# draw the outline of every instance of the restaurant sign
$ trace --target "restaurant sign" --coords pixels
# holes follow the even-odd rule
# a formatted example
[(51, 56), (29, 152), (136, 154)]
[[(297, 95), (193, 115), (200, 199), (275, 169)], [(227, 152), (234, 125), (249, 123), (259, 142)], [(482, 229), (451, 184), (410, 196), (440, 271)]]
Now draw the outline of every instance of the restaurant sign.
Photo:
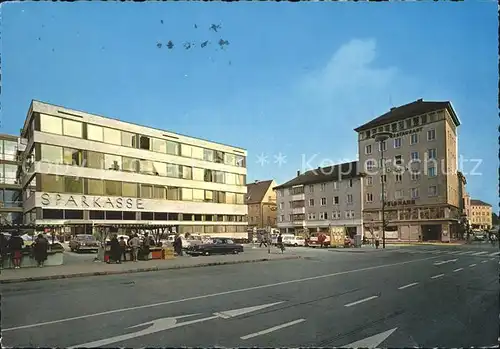
[[(416, 128), (415, 128), (403, 131), (391, 133), (390, 137), (393, 138), (401, 137), (403, 136), (421, 132), (423, 128), (424, 127), (418, 127)], [(377, 137), (377, 133), (373, 134), (372, 138), (376, 138)]]
[(415, 200), (396, 200), (394, 201), (388, 201), (386, 202), (386, 206), (400, 206), (415, 205)]
[(60, 194), (42, 193), (41, 197), (41, 203), (43, 207), (56, 206), (63, 208), (79, 208), (83, 209), (87, 208), (98, 209), (122, 209), (143, 210), (144, 208), (144, 203), (142, 199), (138, 198), (108, 197), (92, 196), (78, 195)]

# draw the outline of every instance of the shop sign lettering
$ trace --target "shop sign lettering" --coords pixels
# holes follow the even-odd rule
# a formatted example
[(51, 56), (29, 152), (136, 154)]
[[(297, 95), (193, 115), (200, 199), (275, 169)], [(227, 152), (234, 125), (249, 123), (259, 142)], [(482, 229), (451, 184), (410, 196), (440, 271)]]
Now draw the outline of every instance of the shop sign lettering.
[(402, 206), (411, 205), (415, 205), (415, 200), (398, 200), (394, 201), (390, 201), (386, 202), (386, 206)]
[(42, 206), (58, 206), (64, 208), (79, 208), (83, 209), (87, 208), (108, 209), (123, 209), (144, 210), (144, 205), (143, 200), (139, 198), (108, 197), (92, 196), (90, 197), (78, 195), (67, 195), (42, 193), (41, 198), (41, 202)]

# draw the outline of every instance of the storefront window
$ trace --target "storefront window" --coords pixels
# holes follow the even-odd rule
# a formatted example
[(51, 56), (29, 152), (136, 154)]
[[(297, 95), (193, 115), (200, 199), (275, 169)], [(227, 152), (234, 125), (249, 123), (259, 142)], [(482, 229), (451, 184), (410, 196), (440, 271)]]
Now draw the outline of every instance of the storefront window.
[(122, 131), (121, 134), (121, 139), (122, 143), (120, 143), (124, 146), (136, 148), (136, 135), (134, 134)]
[(104, 139), (103, 134), (103, 128), (100, 126), (93, 125), (91, 124), (87, 124), (87, 139), (90, 140), (98, 141), (103, 142)]
[(153, 197), (153, 187), (154, 186), (150, 185), (141, 184), (141, 198), (148, 199), (152, 199)]
[(10, 184), (17, 184), (18, 182), (17, 178), (18, 166), (9, 164), (4, 164), (4, 175), (5, 183)]
[(166, 153), (166, 149), (167, 145), (166, 144), (166, 140), (159, 139), (153, 138), (152, 141), (152, 150), (156, 152), (162, 153)]
[(201, 189), (193, 189), (192, 192), (192, 200), (195, 201), (199, 202), (203, 202), (205, 197), (205, 191)]
[(171, 155), (179, 155), (179, 150), (180, 148), (179, 143), (171, 141), (167, 141), (166, 152)]
[(180, 189), (181, 188), (168, 186), (167, 189), (167, 199), (170, 200), (176, 200), (176, 201), (180, 200)]
[(122, 141), (121, 137), (121, 133), (119, 130), (107, 128), (103, 128), (103, 139), (105, 143), (112, 144), (121, 145), (121, 141)]
[(105, 195), (112, 196), (121, 196), (122, 194), (122, 183), (118, 181), (114, 181), (106, 180), (105, 183)]
[(99, 169), (103, 169), (104, 165), (104, 154), (90, 151), (86, 151), (86, 167), (90, 168)]
[(63, 148), (56, 146), (41, 144), (41, 160), (44, 162), (59, 164), (63, 164)]
[(51, 192), (60, 193), (64, 192), (64, 177), (55, 175), (44, 174), (40, 174), (41, 180), (41, 191), (46, 192)]
[(82, 138), (82, 123), (77, 121), (67, 119), (63, 119), (63, 134), (67, 136)]
[(81, 178), (75, 177), (71, 177), (67, 176), (66, 178), (65, 176), (65, 192), (70, 193), (82, 194), (83, 192), (83, 179)]
[(134, 183), (123, 182), (122, 185), (122, 195), (125, 197), (134, 197), (134, 198), (138, 197), (138, 184)]
[(104, 154), (104, 165), (105, 169), (110, 170), (114, 170), (119, 171), (122, 167), (122, 160), (121, 156), (108, 154)]
[(68, 148), (64, 148), (63, 152), (63, 156), (64, 164), (69, 165), (73, 165), (80, 166), (82, 165), (83, 153), (81, 150)]
[(104, 195), (104, 181), (99, 179), (86, 179), (85, 184), (85, 194), (92, 195), (100, 196)]
[(4, 140), (4, 144), (3, 146), (4, 150), (4, 154), (3, 158), (6, 160), (10, 160), (15, 161), (17, 158), (18, 147), (17, 142), (13, 141)]
[(40, 131), (43, 132), (52, 133), (61, 135), (63, 134), (62, 119), (60, 118), (45, 114), (40, 114)]

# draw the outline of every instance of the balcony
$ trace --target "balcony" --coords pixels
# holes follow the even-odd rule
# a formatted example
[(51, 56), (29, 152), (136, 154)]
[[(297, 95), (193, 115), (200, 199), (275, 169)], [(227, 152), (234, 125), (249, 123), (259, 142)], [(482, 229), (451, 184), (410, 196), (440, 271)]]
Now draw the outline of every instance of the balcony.
[(305, 226), (305, 221), (303, 220), (296, 220), (291, 223), (295, 226), (303, 226), (301, 227)]
[(305, 194), (303, 193), (301, 194), (296, 194), (291, 196), (291, 201), (304, 201), (305, 199)]
[(305, 207), (296, 207), (298, 208), (293, 208), (292, 210), (292, 214), (305, 214)]

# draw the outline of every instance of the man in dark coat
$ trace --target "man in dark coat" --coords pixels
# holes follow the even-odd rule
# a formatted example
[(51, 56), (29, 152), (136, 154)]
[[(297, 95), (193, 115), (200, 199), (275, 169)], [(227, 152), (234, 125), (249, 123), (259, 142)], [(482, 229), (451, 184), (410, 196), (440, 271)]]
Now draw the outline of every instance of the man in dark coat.
[(41, 267), (43, 266), (45, 260), (47, 260), (49, 243), (47, 239), (41, 234), (39, 234), (34, 243), (33, 248), (34, 257), (37, 262), (38, 266)]
[(110, 242), (110, 260), (114, 261), (116, 263), (121, 263), (121, 248), (116, 234), (114, 234)]
[(16, 269), (20, 268), (21, 264), (22, 254), (22, 250), (24, 245), (24, 241), (23, 240), (19, 235), (17, 232), (13, 234), (9, 240), (8, 244), (8, 248), (10, 252), (14, 267)]

